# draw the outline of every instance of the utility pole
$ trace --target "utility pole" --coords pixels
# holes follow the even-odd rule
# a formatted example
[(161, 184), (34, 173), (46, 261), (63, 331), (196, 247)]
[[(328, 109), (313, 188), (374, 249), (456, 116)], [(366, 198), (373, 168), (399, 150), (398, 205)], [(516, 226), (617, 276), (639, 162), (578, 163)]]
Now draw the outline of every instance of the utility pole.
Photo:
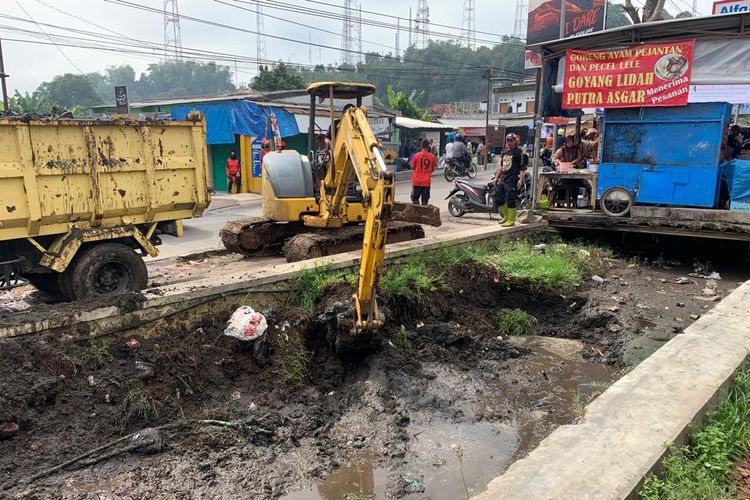
[(397, 28), (395, 38), (395, 54), (396, 58), (400, 58), (400, 18), (397, 18)]
[(2, 89), (3, 107), (3, 114), (7, 116), (10, 111), (6, 83), (6, 78), (10, 76), (5, 73), (3, 54), (2, 51), (2, 41), (0, 38), (0, 84)]
[(488, 67), (485, 74), (487, 81), (487, 97), (485, 119), (485, 136), (484, 153), (483, 164), (486, 171), (489, 168), (488, 163), (488, 150), (489, 128), (490, 115), (491, 103), (491, 82), (492, 70)]
[(256, 30), (257, 34), (256, 43), (256, 57), (259, 65), (265, 63), (267, 60), (267, 52), (264, 33), (265, 33), (263, 12), (262, 11), (260, 1), (256, 5)]
[(410, 6), (409, 13), (409, 21), (408, 40), (408, 44), (407, 48), (411, 47), (413, 42), (412, 37), (412, 10)]
[(172, 59), (175, 61), (181, 61), (183, 56), (183, 51), (181, 39), (181, 32), (179, 10), (177, 0), (164, 0), (164, 39), (165, 61)]
[(561, 3), (561, 14), (560, 27), (559, 38), (561, 39), (565, 38), (565, 34), (566, 30), (565, 28), (566, 22), (566, 13), (567, 9), (566, 7), (567, 1), (563, 0)]
[(465, 41), (467, 47), (471, 49), (476, 49), (476, 30), (475, 32), (476, 17), (475, 0), (464, 0), (463, 14), (462, 19), (462, 26), (461, 41)]

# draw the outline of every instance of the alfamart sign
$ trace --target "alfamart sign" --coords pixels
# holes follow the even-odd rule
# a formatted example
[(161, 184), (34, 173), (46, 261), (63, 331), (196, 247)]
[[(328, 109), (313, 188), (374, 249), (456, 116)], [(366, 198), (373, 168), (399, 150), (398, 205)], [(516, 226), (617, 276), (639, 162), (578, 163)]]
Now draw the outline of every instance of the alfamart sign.
[(750, 11), (750, 0), (720, 0), (713, 3), (713, 15), (722, 14), (726, 14)]

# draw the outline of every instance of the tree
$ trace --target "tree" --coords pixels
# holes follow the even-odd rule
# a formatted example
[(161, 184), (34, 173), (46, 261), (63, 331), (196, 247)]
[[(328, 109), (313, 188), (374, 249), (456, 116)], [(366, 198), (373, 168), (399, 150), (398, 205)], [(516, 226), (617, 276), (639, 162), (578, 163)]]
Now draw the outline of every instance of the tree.
[[(143, 98), (180, 97), (195, 96), (216, 96), (235, 89), (232, 79), (232, 73), (228, 66), (221, 66), (213, 62), (203, 63), (192, 61), (174, 61), (150, 64), (146, 72), (142, 74), (134, 86), (134, 95)], [(111, 73), (116, 78), (126, 77), (127, 69)]]
[(49, 82), (43, 82), (35, 91), (47, 96), (50, 103), (54, 103), (69, 109), (78, 105), (87, 107), (103, 103), (102, 95), (95, 88), (89, 79), (82, 75), (67, 73), (65, 74), (56, 76)]
[(638, 9), (632, 4), (632, 0), (626, 0), (623, 9), (630, 17), (634, 24), (642, 23), (660, 20), (664, 11), (666, 0), (645, 0), (645, 3), (642, 9), (642, 13), (639, 15)]
[(623, 4), (616, 4), (608, 2), (606, 14), (606, 21), (605, 28), (608, 29), (631, 25), (632, 21), (625, 12)]
[(419, 101), (423, 99), (425, 95), (425, 90), (418, 93), (415, 89), (410, 94), (400, 91), (395, 91), (392, 85), (387, 85), (387, 98), (390, 105), (393, 109), (401, 112), (403, 116), (423, 120), (429, 120), (429, 115), (422, 109), (418, 105)]
[(259, 74), (251, 80), (250, 87), (254, 90), (265, 92), (284, 90), (291, 90), (304, 88), (306, 83), (304, 78), (292, 68), (281, 62), (272, 67), (259, 65)]
[(18, 114), (45, 114), (50, 112), (52, 105), (49, 101), (49, 96), (43, 92), (36, 91), (31, 94), (27, 92), (23, 95), (16, 89), (14, 96), (10, 97), (9, 102), (9, 106), (11, 111)]

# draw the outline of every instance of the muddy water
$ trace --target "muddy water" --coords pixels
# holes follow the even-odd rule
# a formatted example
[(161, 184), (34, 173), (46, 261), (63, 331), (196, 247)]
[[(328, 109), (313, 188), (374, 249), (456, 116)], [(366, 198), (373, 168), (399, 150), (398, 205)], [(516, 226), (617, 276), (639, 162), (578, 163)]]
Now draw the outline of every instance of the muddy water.
[[(471, 404), (457, 404), (465, 416), (453, 422), (426, 416), (424, 420), (413, 419), (408, 429), (412, 439), (402, 467), (391, 469), (379, 467), (377, 458), (369, 453), (356, 456), (317, 484), (305, 485), (283, 497), (284, 500), (322, 499), (327, 500), (381, 499), (397, 497), (404, 493), (415, 492), (410, 498), (429, 498), (435, 500), (452, 500), (481, 492), (491, 479), (502, 473), (516, 460), (532, 449), (557, 426), (574, 423), (591, 397), (604, 390), (614, 377), (609, 367), (580, 361), (581, 343), (574, 341), (541, 337), (513, 339), (518, 345), (532, 350), (535, 354), (513, 361), (507, 374), (481, 373), (479, 377), (429, 366), (438, 376), (425, 384), (425, 392), (453, 393), (454, 397), (482, 395), (483, 404), (500, 412), (505, 408), (514, 408), (516, 416), (503, 423), (479, 421)], [(453, 444), (460, 446), (463, 456), (459, 462)], [(518, 412), (519, 406), (527, 411)]]

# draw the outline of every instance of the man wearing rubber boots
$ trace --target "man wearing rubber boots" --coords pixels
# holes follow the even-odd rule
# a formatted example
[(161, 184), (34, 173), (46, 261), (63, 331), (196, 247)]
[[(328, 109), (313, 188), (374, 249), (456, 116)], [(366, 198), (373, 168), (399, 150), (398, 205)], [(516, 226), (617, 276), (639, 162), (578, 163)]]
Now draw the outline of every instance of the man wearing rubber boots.
[(526, 167), (523, 161), (523, 153), (518, 144), (518, 139), (513, 133), (506, 136), (505, 148), (502, 153), (493, 181), (495, 185), (494, 200), (495, 207), (502, 216), (500, 223), (503, 227), (512, 227), (516, 223), (518, 190), (522, 186), (523, 176), (522, 172)]

